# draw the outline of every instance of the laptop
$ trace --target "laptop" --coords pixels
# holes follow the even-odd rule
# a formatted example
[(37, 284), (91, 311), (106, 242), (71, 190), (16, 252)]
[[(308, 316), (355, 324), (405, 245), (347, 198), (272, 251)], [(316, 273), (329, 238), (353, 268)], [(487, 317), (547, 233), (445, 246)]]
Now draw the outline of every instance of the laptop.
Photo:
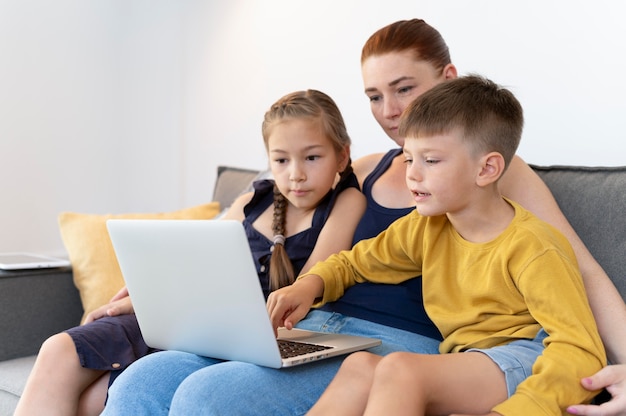
[[(374, 338), (279, 328), (277, 341), (273, 331), (245, 231), (241, 222), (233, 220), (173, 220), (109, 219), (106, 224), (125, 281), (131, 297), (140, 329), (147, 345), (158, 349), (183, 351), (218, 359), (242, 361), (274, 368), (288, 367), (348, 353), (380, 345), (381, 341)], [(311, 350), (300, 355), (282, 358), (278, 344), (290, 344), (294, 342)]]

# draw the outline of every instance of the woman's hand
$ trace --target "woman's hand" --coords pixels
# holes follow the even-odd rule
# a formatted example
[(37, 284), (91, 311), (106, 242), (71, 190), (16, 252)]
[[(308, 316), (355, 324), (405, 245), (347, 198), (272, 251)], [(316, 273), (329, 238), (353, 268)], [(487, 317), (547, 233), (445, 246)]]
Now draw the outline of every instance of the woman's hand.
[(134, 309), (126, 287), (124, 287), (115, 295), (113, 297), (110, 302), (94, 310), (87, 315), (84, 322), (86, 324), (101, 318), (108, 316), (114, 316), (134, 313)]
[(322, 295), (324, 285), (322, 280), (319, 276), (313, 275), (308, 275), (290, 285), (270, 293), (267, 302), (267, 307), (275, 334), (276, 336), (278, 327), (284, 327), (288, 329), (292, 329), (296, 323), (306, 316), (315, 299)]
[(610, 401), (597, 405), (574, 405), (567, 408), (568, 413), (576, 415), (597, 416), (621, 416), (626, 415), (626, 364), (620, 364), (618, 365), (611, 365), (607, 366), (592, 376), (582, 379), (581, 383), (585, 389), (592, 391), (604, 388), (610, 393), (612, 397)]

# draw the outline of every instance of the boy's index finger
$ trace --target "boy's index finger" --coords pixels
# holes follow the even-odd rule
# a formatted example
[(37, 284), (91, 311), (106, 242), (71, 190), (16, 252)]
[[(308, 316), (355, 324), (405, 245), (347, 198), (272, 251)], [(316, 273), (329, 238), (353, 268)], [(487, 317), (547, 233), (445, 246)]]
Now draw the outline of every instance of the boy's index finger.
[(284, 319), (283, 318), (285, 314), (280, 311), (281, 308), (275, 305), (273, 305), (270, 309), (269, 311), (270, 315), (270, 320), (276, 337), (277, 335), (277, 329), (280, 327), (284, 326), (284, 322), (283, 324)]

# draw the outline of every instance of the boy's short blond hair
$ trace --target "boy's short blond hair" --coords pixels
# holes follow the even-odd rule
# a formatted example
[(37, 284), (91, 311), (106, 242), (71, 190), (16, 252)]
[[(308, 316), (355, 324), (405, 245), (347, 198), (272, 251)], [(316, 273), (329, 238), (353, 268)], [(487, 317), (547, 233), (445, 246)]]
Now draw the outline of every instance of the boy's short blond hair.
[(523, 110), (520, 103), (510, 91), (479, 75), (469, 75), (444, 82), (432, 88), (420, 96), (405, 109), (400, 119), (399, 134), (406, 139), (447, 133), (454, 129), (461, 129), (464, 140), (471, 143), (473, 150), (478, 153), (497, 152), (501, 154), (508, 166), (516, 151), (521, 138), (523, 127)]

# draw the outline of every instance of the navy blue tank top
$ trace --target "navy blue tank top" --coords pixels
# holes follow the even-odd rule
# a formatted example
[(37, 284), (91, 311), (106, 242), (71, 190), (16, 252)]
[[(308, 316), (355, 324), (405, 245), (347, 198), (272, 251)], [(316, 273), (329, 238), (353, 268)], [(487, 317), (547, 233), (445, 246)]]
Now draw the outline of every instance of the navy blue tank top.
[[(422, 294), (422, 278), (415, 278), (396, 285), (368, 283), (360, 283), (349, 288), (339, 300), (325, 305), (320, 309), (335, 312), (404, 330), (441, 340), (442, 336), (425, 312)], [(381, 206), (372, 198), (372, 188), (377, 179), (388, 169), (395, 157), (402, 153), (402, 149), (393, 149), (386, 153), (378, 164), (363, 182), (363, 191), (367, 200), (367, 208), (355, 232), (354, 243), (377, 235), (384, 230), (393, 222), (399, 218), (411, 212), (414, 208), (402, 208), (394, 209)]]
[[(253, 223), (265, 210), (273, 204), (274, 198), (273, 194), (274, 180), (262, 180), (254, 183), (254, 194), (251, 200), (244, 208), (244, 218), (243, 223), (251, 250), (263, 292), (266, 298), (270, 294), (269, 283), (269, 267), (272, 247), (274, 243), (254, 228)], [(313, 216), (311, 227), (287, 238), (284, 246), (293, 266), (296, 276), (300, 273), (316, 244), (319, 235), (331, 211), (337, 197), (344, 189), (351, 187), (360, 188), (355, 174), (350, 174), (325, 196), (316, 209)]]

